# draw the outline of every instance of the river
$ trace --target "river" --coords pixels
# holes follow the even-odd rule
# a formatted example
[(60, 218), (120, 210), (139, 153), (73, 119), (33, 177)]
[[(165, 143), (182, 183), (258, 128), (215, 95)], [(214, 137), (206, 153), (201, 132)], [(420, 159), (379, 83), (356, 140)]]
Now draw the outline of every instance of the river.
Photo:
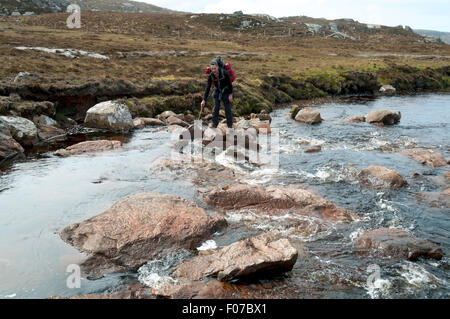
[[(450, 94), (424, 94), (424, 95), (341, 99), (326, 102), (316, 107), (324, 120), (322, 124), (311, 126), (295, 122), (288, 115), (290, 109), (282, 108), (272, 112), (272, 127), (279, 129), (280, 154), (278, 170), (263, 170), (257, 167), (240, 167), (230, 162), (219, 162), (244, 174), (244, 182), (258, 185), (303, 183), (309, 185), (324, 197), (362, 217), (362, 221), (305, 236), (293, 235), (289, 240), (302, 251), (292, 272), (276, 279), (291, 298), (448, 298), (450, 294), (450, 210), (444, 207), (431, 207), (425, 202), (420, 202), (413, 192), (444, 190), (432, 179), (448, 171), (448, 167), (431, 169), (400, 153), (403, 148), (422, 147), (435, 150), (450, 158)], [(81, 279), (81, 288), (71, 289), (66, 284), (68, 265), (79, 263), (87, 257), (62, 241), (57, 233), (67, 225), (87, 219), (106, 210), (116, 201), (128, 195), (143, 192), (167, 193), (198, 201), (197, 188), (180, 172), (175, 176), (154, 173), (151, 168), (153, 163), (172, 150), (167, 146), (172, 136), (165, 130), (148, 127), (123, 138), (123, 149), (89, 155), (80, 155), (63, 158), (54, 156), (51, 151), (29, 155), (27, 159), (16, 162), (0, 176), (0, 298), (39, 298), (113, 292), (132, 282), (144, 281), (159, 269), (144, 267), (138, 272), (110, 274), (96, 280)], [(439, 243), (444, 254), (443, 260), (397, 261), (353, 254), (352, 247), (354, 238), (363, 231), (381, 227), (389, 227), (407, 230), (419, 237)], [(410, 184), (399, 190), (376, 190), (363, 187), (345, 173), (349, 162), (360, 168), (378, 165), (397, 170)], [(228, 214), (229, 228), (213, 238), (218, 245), (224, 245), (268, 229), (285, 230), (283, 220), (244, 217)], [(344, 118), (365, 114), (374, 109), (400, 110), (402, 116), (400, 124), (389, 127), (372, 126), (366, 123), (348, 123)], [(379, 288), (367, 287), (368, 267), (373, 264), (379, 265), (381, 284)], [(308, 154), (303, 151), (311, 145), (321, 145), (321, 152)], [(412, 173), (419, 173), (419, 178), (411, 178)]]

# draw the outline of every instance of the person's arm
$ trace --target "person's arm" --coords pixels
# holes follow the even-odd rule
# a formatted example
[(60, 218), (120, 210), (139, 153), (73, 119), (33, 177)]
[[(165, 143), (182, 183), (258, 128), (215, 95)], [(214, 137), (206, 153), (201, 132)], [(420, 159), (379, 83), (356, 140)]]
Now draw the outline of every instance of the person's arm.
[(231, 79), (231, 78), (228, 72), (226, 72), (226, 77), (227, 85), (229, 89), (229, 95), (228, 97), (230, 104), (233, 100), (233, 85)]
[(204, 94), (203, 101), (206, 101), (209, 95), (210, 89), (212, 84), (212, 80), (211, 73), (208, 77), (208, 79), (205, 92)]
[(229, 88), (229, 94), (231, 95), (233, 92), (233, 85), (231, 79), (231, 78), (228, 72), (226, 72), (226, 77), (227, 85)]

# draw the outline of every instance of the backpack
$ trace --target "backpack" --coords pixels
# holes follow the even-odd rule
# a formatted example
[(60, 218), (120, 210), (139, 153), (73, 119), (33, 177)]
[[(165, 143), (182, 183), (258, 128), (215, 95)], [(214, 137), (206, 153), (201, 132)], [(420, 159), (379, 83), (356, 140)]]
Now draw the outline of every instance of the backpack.
[[(216, 60), (220, 69), (220, 70), (218, 71), (223, 73), (223, 70), (227, 70), (230, 77), (232, 83), (236, 79), (236, 75), (229, 62), (225, 63), (224, 62), (220, 57), (217, 57)], [(209, 75), (211, 72), (210, 66), (209, 66), (205, 68), (205, 73)], [(215, 87), (215, 82), (217, 82), (217, 79), (213, 79), (213, 84)]]

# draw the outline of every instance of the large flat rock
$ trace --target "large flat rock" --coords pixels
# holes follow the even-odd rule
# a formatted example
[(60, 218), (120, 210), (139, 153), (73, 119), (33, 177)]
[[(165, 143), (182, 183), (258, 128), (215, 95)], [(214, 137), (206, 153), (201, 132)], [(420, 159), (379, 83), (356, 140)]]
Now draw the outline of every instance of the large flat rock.
[(166, 251), (179, 248), (193, 249), (197, 247), (209, 236), (226, 225), (226, 221), (222, 217), (210, 217), (203, 208), (197, 206), (194, 202), (172, 195), (143, 193), (129, 196), (115, 203), (110, 209), (99, 215), (85, 221), (68, 226), (60, 232), (61, 238), (81, 251), (106, 258), (115, 264), (131, 268), (137, 268), (149, 260), (157, 258)]
[(109, 150), (117, 149), (121, 147), (121, 142), (113, 140), (96, 140), (94, 141), (87, 141), (78, 143), (70, 146), (64, 149), (60, 149), (54, 152), (54, 155), (63, 157), (80, 154), (86, 153), (90, 153)]
[(296, 185), (286, 186), (271, 185), (266, 188), (240, 183), (228, 185), (223, 188), (217, 188), (210, 191), (205, 198), (205, 202), (220, 209), (227, 210), (251, 209), (260, 213), (275, 214), (276, 212), (283, 214), (287, 209), (293, 214), (301, 214), (313, 216), (324, 220), (331, 221), (351, 222), (360, 218), (357, 215), (342, 208), (316, 194), (309, 190)]

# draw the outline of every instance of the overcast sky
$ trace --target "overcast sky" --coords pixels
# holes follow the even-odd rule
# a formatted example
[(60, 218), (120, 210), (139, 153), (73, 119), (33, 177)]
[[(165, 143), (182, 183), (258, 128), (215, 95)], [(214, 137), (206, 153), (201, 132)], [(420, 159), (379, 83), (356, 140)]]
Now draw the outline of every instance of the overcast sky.
[(182, 0), (136, 0), (153, 4), (162, 7), (175, 10), (198, 13), (230, 13), (241, 10), (245, 13), (265, 13), (276, 17), (304, 15), (316, 18), (336, 19), (341, 18), (351, 18), (364, 23), (380, 24), (390, 26), (407, 25), (417, 29), (429, 29), (450, 32), (450, 0), (370, 0), (366, 1), (348, 0)]

